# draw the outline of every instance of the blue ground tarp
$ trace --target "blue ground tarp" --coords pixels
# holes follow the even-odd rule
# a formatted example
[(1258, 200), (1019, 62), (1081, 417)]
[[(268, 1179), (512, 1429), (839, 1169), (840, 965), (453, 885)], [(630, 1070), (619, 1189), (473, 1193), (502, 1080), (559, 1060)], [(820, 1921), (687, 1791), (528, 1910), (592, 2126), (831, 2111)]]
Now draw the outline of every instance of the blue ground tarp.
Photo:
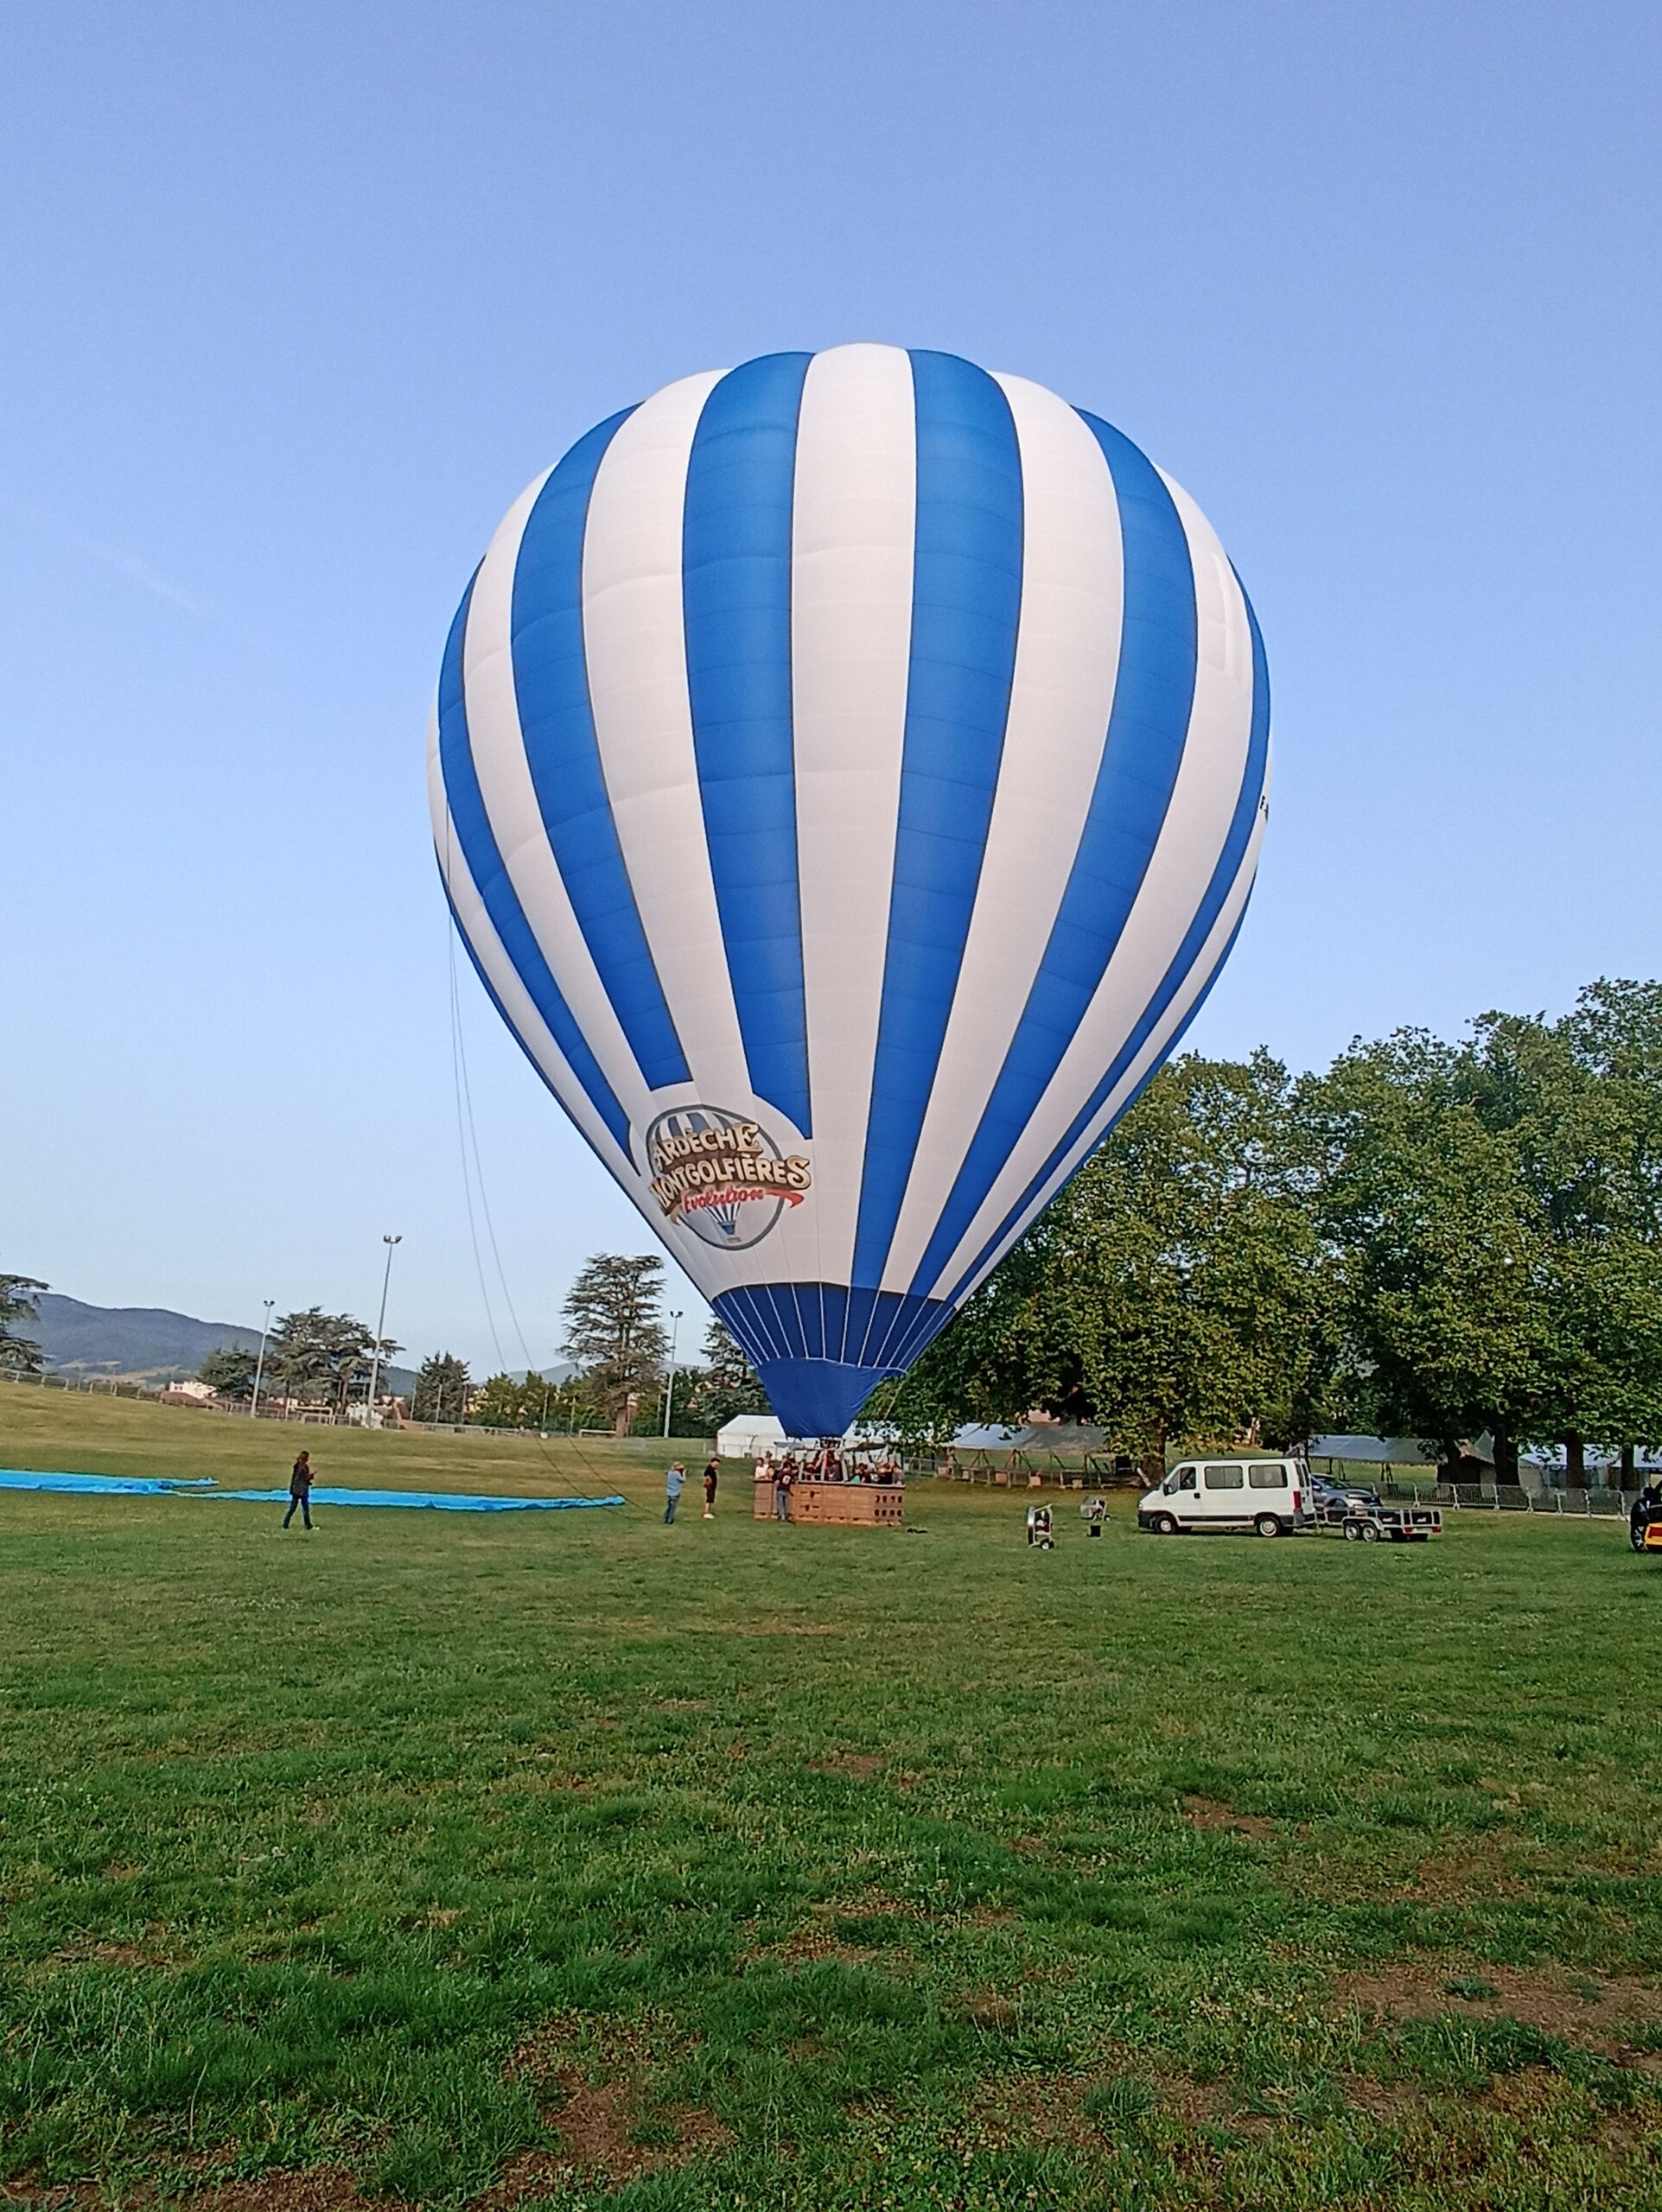
[(215, 1487), (211, 1478), (178, 1479), (114, 1476), (70, 1472), (0, 1470), (0, 1489), (93, 1494), (131, 1494), (153, 1495), (180, 1491), (212, 1492)]
[[(496, 1512), (622, 1506), (626, 1501), (621, 1496), (529, 1497), (315, 1486), (310, 1494), (313, 1505), (422, 1509), (462, 1512)], [(112, 1476), (68, 1472), (0, 1470), (0, 1489), (89, 1494), (158, 1495), (176, 1493), (201, 1497), (287, 1503), (288, 1490), (221, 1490), (209, 1478), (182, 1479)]]
[[(622, 1496), (538, 1497), (480, 1496), (455, 1493), (420, 1493), (398, 1491), (366, 1490), (317, 1485), (310, 1492), (311, 1505), (412, 1508), (463, 1512), (497, 1512), (623, 1505)], [(215, 1498), (287, 1503), (290, 1493), (284, 1490), (214, 1491), (206, 1494)]]

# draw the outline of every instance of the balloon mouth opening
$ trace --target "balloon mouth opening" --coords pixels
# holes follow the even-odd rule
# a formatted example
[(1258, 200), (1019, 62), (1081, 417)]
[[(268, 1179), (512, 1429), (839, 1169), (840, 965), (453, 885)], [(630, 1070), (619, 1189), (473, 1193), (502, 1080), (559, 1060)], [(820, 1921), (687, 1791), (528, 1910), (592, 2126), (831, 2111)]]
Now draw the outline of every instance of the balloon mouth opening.
[(880, 1381), (900, 1370), (822, 1359), (786, 1359), (761, 1360), (757, 1370), (774, 1411), (789, 1437), (799, 1439), (839, 1437), (849, 1428)]

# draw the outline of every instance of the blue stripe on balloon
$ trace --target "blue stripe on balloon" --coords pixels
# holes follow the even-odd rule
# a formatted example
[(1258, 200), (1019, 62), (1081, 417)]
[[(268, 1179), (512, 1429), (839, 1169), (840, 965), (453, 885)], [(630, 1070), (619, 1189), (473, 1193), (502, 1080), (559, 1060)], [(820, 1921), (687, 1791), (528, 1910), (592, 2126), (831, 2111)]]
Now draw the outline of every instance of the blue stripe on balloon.
[(463, 681), (464, 643), (476, 571), (451, 626), (442, 665), (438, 698), (439, 748), (443, 781), (449, 815), (471, 877), (506, 954), (584, 1093), (627, 1156), (629, 1149), (628, 1120), (557, 984), (509, 879), (482, 798), (471, 749)]
[(1136, 446), (1106, 423), (1085, 414), (1111, 470), (1120, 518), (1124, 584), (1119, 659), (1105, 747), (1079, 844), (1035, 980), (976, 1132), (910, 1287), (919, 1294), (933, 1287), (1042, 1097), (1101, 982), (1144, 880), (1167, 811), (1182, 757), (1196, 683), (1197, 623), (1194, 579), (1186, 533), (1174, 502), (1157, 471)]
[(806, 1001), (798, 869), (791, 649), (793, 491), (797, 428), (809, 353), (763, 356), (728, 374), (708, 396), (691, 447), (684, 512), (683, 582), (687, 671), (696, 760), (716, 898), (751, 1089), (811, 1135)]
[(1022, 480), (1014, 422), (1003, 393), (990, 376), (957, 357), (924, 351), (911, 353), (916, 411), (916, 518), (911, 639), (897, 830), (883, 982), (852, 1271), (856, 1284), (880, 1283), (920, 1132), (956, 989), (984, 854), (1009, 704), (1022, 576)]
[(920, 1350), (950, 1318), (950, 1309), (940, 1302), (899, 1294), (844, 1289), (840, 1285), (783, 1284), (744, 1287), (719, 1294), (711, 1301), (718, 1317), (756, 1365), (777, 1416), (792, 1436), (840, 1434), (881, 1379), (900, 1372), (914, 1353), (889, 1349), (856, 1358), (850, 1345), (868, 1336), (883, 1346), (897, 1347), (904, 1341)]
[(549, 842), (588, 950), (648, 1089), (688, 1081), (689, 1070), (644, 931), (621, 848), (595, 735), (583, 642), (582, 555), (590, 497), (602, 459), (630, 409), (603, 423), (573, 446), (549, 477), (531, 511), (518, 555), (513, 592), (512, 650), (517, 707), (525, 756)]
[(617, 1172), (614, 1163), (604, 1156), (592, 1137), (558, 1092), (509, 1015), (461, 920), (447, 882), (443, 880), (443, 861), (440, 858), (440, 875), (453, 925), (480, 982), (505, 1028), (521, 1050), (537, 1074), (597, 1160), (614, 1177)]
[[(1266, 657), (1256, 616), (1242, 589), (1252, 645), (1253, 700), (1245, 767), (1228, 832), (1204, 897), (1154, 997), (1110, 1067), (996, 1231), (945, 1297), (955, 1307), (965, 1288), (992, 1255), (1025, 1226), (1041, 1191), (1130, 1066), (1192, 970), (1239, 874), (1264, 795), (1268, 758), (1270, 696)], [(1208, 992), (1227, 955), (1227, 946), (1204, 987)], [(1199, 1001), (1182, 1025), (1184, 1030), (1199, 1009)], [(1239, 932), (1239, 919), (1229, 945)]]

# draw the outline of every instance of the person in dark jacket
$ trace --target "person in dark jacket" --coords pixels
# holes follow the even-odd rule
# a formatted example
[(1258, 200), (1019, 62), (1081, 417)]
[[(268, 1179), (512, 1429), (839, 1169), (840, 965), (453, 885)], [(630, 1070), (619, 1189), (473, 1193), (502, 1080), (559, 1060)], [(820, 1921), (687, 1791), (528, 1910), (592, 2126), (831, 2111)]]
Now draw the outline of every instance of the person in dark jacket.
[(707, 1464), (704, 1471), (703, 1483), (704, 1503), (704, 1519), (713, 1519), (713, 1511), (718, 1484), (719, 1471), (716, 1460), (712, 1458)]
[(304, 1527), (309, 1532), (313, 1527), (309, 1510), (309, 1498), (313, 1478), (309, 1451), (302, 1449), (299, 1452), (291, 1471), (290, 1488), (290, 1503), (282, 1525), (287, 1530), (297, 1508), (302, 1513)]

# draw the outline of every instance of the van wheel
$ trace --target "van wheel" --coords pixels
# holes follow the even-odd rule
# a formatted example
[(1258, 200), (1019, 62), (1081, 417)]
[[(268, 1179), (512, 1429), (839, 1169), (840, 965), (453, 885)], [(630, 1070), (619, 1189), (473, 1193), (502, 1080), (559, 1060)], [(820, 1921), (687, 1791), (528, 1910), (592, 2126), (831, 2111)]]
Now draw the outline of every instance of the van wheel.
[(1365, 1522), (1360, 1526), (1360, 1534), (1362, 1541), (1366, 1542), (1377, 1542), (1381, 1535), (1378, 1526), (1371, 1522)]
[(1272, 1514), (1264, 1513), (1257, 1516), (1254, 1524), (1255, 1533), (1261, 1537), (1276, 1537), (1282, 1534), (1282, 1524), (1278, 1517)]
[(1175, 1535), (1177, 1532), (1177, 1524), (1172, 1515), (1162, 1513), (1152, 1516), (1150, 1525), (1153, 1532), (1161, 1536)]

